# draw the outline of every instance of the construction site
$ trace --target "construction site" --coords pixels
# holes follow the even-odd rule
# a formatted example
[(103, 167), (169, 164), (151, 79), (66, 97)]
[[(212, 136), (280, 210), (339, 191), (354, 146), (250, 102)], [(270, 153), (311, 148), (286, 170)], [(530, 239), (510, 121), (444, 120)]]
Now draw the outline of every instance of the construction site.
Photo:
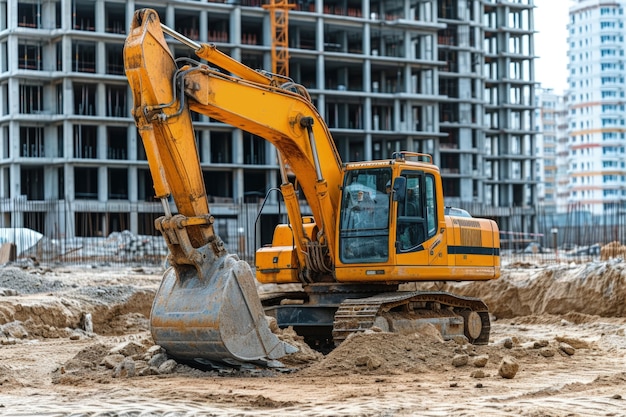
[[(599, 220), (580, 208), (560, 214), (537, 210), (534, 146), (532, 58), (532, 1), (421, 1), (258, 3), (157, 2), (150, 4), (61, 0), (57, 2), (6, 2), (2, 22), (7, 31), (3, 71), (18, 74), (1, 84), (5, 95), (0, 178), (0, 387), (1, 416), (469, 416), (623, 416), (626, 402), (626, 279), (622, 211), (608, 212)], [(288, 15), (295, 20), (287, 37)], [(23, 59), (13, 60), (16, 44)]]
[[(417, 333), (403, 335), (371, 331), (353, 336), (326, 356), (306, 346), (294, 332), (287, 329), (280, 331), (280, 337), (299, 347), (300, 351), (283, 359), (284, 369), (201, 369), (170, 360), (153, 343), (148, 330), (148, 313), (163, 270), (156, 267), (115, 267), (94, 263), (82, 267), (68, 266), (45, 267), (22, 264), (5, 265), (0, 271), (0, 414), (8, 416), (43, 415), (66, 416), (152, 416), (156, 415), (209, 416), (460, 416), (464, 415), (523, 416), (571, 416), (624, 415), (626, 396), (626, 273), (622, 259), (598, 260), (591, 263), (546, 265), (529, 262), (507, 265), (500, 280), (454, 288), (484, 298), (493, 313), (491, 342), (485, 347), (443, 340), (436, 329), (426, 326)], [(499, 372), (505, 363), (517, 371), (504, 378)], [(92, 327), (85, 329), (86, 314), (91, 315)]]

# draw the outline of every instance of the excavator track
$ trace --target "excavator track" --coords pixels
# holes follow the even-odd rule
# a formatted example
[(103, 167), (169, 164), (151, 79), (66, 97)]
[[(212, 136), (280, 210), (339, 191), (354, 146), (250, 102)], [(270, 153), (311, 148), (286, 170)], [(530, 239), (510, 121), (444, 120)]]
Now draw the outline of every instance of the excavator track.
[(369, 329), (375, 326), (391, 331), (409, 331), (424, 323), (432, 323), (440, 330), (444, 338), (449, 339), (459, 336), (464, 336), (472, 343), (478, 345), (488, 344), (490, 331), (490, 321), (487, 306), (479, 299), (454, 295), (449, 293), (436, 291), (432, 292), (414, 291), (416, 292), (403, 292), (383, 293), (371, 297), (356, 299), (348, 299), (342, 302), (335, 314), (332, 334), (336, 347), (351, 334)]

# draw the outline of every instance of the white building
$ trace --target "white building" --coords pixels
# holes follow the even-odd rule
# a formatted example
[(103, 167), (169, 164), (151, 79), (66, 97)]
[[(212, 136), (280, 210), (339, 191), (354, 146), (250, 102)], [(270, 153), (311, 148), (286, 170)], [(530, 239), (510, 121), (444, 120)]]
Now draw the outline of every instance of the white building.
[(626, 200), (626, 133), (624, 106), (626, 82), (625, 59), (626, 45), (625, 40), (626, 0), (578, 0), (570, 9), (568, 44), (569, 72), (568, 107), (569, 111), (568, 128), (569, 133), (568, 146), (569, 206), (599, 215), (617, 208)]
[(537, 119), (537, 154), (539, 158), (537, 162), (537, 177), (539, 182), (537, 190), (539, 214), (566, 213), (569, 208), (569, 187), (568, 166), (569, 160), (567, 126), (567, 108), (565, 96), (556, 93), (551, 89), (539, 90), (538, 98)]

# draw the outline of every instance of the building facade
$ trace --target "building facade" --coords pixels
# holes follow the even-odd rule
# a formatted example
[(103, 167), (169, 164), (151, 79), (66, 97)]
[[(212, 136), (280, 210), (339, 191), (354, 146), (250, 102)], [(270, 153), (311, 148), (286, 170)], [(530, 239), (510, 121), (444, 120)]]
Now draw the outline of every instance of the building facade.
[(539, 158), (537, 162), (537, 177), (539, 184), (537, 189), (538, 199), (538, 213), (543, 214), (566, 213), (569, 209), (569, 186), (568, 167), (569, 162), (567, 125), (568, 115), (566, 96), (556, 93), (551, 89), (539, 89), (538, 94), (537, 123), (537, 154)]
[[(447, 204), (468, 209), (472, 214), (496, 219), (503, 230), (531, 231), (535, 228), (536, 178), (533, 46), (533, 0), (312, 0), (301, 0), (289, 14), (289, 76), (307, 88), (330, 129), (344, 162), (388, 158), (396, 150), (430, 153), (441, 168)], [(153, 234), (153, 219), (162, 213), (160, 204), (155, 202), (146, 157), (129, 110), (133, 103), (124, 73), (122, 49), (133, 11), (147, 6), (156, 10), (165, 24), (194, 40), (218, 44), (218, 48), (253, 68), (271, 69), (271, 39), (269, 14), (257, 0), (230, 2), (191, 1), (47, 0), (30, 1), (0, 0), (0, 141), (0, 227), (29, 227), (54, 237), (104, 235), (125, 229), (140, 234)], [(211, 209), (232, 238), (256, 227), (248, 220), (242, 222), (238, 204), (263, 200), (268, 192), (279, 185), (279, 169), (274, 148), (264, 140), (201, 115), (194, 115), (197, 143)], [(275, 220), (280, 210), (276, 193), (269, 193), (265, 208), (268, 220)], [(173, 41), (170, 46), (175, 56), (190, 56), (190, 49)]]
[(607, 1), (603, 0), (578, 0), (570, 8), (568, 30), (568, 66), (569, 70), (568, 109), (568, 147), (569, 157), (568, 166), (569, 186), (568, 204), (582, 210), (598, 215), (621, 208), (626, 200), (626, 172), (624, 98), (624, 89), (626, 85), (624, 63), (625, 43), (624, 15), (626, 2), (622, 0)]

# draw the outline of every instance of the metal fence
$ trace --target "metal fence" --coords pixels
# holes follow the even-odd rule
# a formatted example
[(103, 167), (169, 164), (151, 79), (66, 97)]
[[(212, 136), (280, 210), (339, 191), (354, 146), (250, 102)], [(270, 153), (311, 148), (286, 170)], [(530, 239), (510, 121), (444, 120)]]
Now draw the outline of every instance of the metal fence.
[[(17, 261), (29, 260), (48, 265), (61, 264), (87, 264), (128, 265), (159, 265), (164, 263), (168, 252), (164, 239), (160, 236), (137, 235), (127, 231), (111, 233), (108, 237), (87, 237), (64, 239), (50, 239), (44, 236), (35, 244), (17, 254)], [(626, 258), (626, 246), (622, 246), (620, 242), (614, 241), (604, 245), (596, 244), (584, 246), (577, 245), (546, 248), (537, 243), (531, 243), (520, 249), (501, 249), (501, 260), (503, 265), (526, 263), (555, 263), (570, 262), (581, 263), (618, 257)], [(236, 233), (230, 233), (239, 237), (226, 244), (229, 252), (238, 254), (244, 260), (254, 264), (254, 246)], [(17, 246), (29, 245), (32, 241), (20, 242), (18, 237)]]
[[(68, 229), (68, 219), (80, 211), (88, 214), (82, 217), (87, 219), (91, 214), (86, 206), (71, 207), (65, 202), (46, 203), (36, 202), (31, 206), (26, 201), (5, 205), (0, 204), (0, 208), (10, 207), (21, 216), (35, 226), (41, 226), (41, 233), (29, 228), (0, 228), (0, 243), (11, 242), (17, 246), (17, 260), (32, 260), (42, 264), (87, 264), (91, 263), (154, 265), (162, 264), (167, 256), (168, 250), (163, 238), (155, 233), (152, 224), (143, 225), (143, 230), (149, 230), (153, 235), (120, 230), (106, 233), (101, 237), (67, 237), (63, 231)], [(538, 232), (501, 231), (501, 256), (503, 265), (521, 262), (547, 263), (564, 262), (582, 262), (626, 256), (626, 251), (621, 243), (626, 241), (626, 211), (607, 212), (604, 216), (593, 216), (578, 209), (561, 215), (538, 213)], [(253, 264), (256, 249), (269, 241), (274, 226), (278, 219), (285, 219), (284, 210), (280, 211), (280, 206), (270, 208), (270, 217), (258, 218), (261, 203), (244, 203), (240, 204), (214, 204), (211, 208), (216, 220), (216, 230), (230, 252)], [(150, 217), (159, 216), (160, 204), (156, 204), (146, 213), (145, 207), (105, 207), (119, 214), (121, 210), (143, 210), (143, 214)], [(97, 212), (97, 216), (106, 222), (110, 213)], [(41, 222), (53, 225), (51, 233), (47, 233)], [(0, 210), (6, 224), (7, 213)], [(115, 226), (124, 227), (124, 221)], [(61, 229), (58, 224), (65, 225)]]

